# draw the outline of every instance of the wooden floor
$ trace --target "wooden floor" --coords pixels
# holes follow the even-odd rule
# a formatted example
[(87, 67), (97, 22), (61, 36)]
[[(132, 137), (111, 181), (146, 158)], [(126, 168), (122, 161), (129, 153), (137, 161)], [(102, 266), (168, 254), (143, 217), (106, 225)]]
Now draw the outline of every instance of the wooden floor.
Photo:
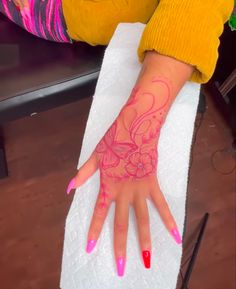
[[(67, 197), (65, 193), (66, 184), (75, 171), (90, 105), (92, 99), (86, 99), (75, 103), (4, 125), (7, 155), (10, 177), (0, 181), (0, 289), (54, 289), (59, 288), (59, 283), (65, 219), (73, 196)], [(235, 263), (236, 251), (235, 222), (235, 174), (232, 170), (235, 162), (231, 148), (231, 139), (230, 134), (214, 108), (208, 96), (207, 103), (207, 110), (202, 120), (198, 117), (196, 125), (200, 124), (194, 145), (190, 173), (188, 207), (187, 231), (185, 241), (186, 249), (193, 238), (201, 218), (206, 211), (210, 213), (210, 217), (206, 232), (190, 282), (189, 289), (236, 289), (235, 276), (236, 268)]]

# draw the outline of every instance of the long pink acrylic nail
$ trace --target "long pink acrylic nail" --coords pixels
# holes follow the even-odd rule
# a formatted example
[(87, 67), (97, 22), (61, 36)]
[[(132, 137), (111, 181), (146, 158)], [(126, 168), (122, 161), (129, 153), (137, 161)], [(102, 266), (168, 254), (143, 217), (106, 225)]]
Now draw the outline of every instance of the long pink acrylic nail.
[(76, 188), (75, 185), (75, 179), (73, 178), (69, 183), (66, 191), (67, 193), (68, 194), (69, 194), (71, 190)]
[(119, 277), (122, 277), (124, 275), (125, 265), (125, 259), (122, 257), (118, 257), (116, 260), (117, 268), (117, 272)]
[(95, 246), (97, 241), (95, 240), (88, 240), (86, 250), (87, 253), (91, 253), (93, 250)]
[(171, 233), (177, 243), (177, 244), (181, 244), (182, 242), (181, 236), (180, 235), (178, 229), (174, 228), (175, 229), (172, 229)]

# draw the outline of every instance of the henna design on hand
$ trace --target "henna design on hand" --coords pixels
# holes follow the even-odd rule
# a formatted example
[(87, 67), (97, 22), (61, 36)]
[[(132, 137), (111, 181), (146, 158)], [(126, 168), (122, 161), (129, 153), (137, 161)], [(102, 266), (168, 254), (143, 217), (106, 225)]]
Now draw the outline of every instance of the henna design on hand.
[[(110, 178), (116, 181), (127, 180), (137, 180), (155, 174), (157, 169), (157, 144), (166, 113), (171, 103), (170, 90), (169, 82), (162, 78), (154, 78), (151, 83), (152, 87), (158, 85), (163, 87), (165, 92), (158, 96), (153, 88), (151, 91), (144, 91), (137, 87), (134, 88), (130, 97), (117, 118), (108, 130), (96, 147), (95, 151), (97, 153), (102, 180), (104, 176)], [(108, 194), (104, 188), (104, 184), (101, 184), (104, 192), (104, 198), (101, 200), (103, 205)]]

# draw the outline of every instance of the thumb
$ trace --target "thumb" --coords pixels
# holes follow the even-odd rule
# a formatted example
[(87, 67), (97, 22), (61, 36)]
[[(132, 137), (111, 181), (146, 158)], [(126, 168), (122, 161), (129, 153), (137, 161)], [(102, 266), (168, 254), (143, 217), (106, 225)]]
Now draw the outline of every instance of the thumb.
[(88, 178), (94, 174), (98, 168), (98, 163), (95, 152), (93, 152), (89, 159), (84, 163), (78, 171), (75, 177), (71, 179), (71, 180), (68, 185), (66, 192), (69, 194), (71, 190), (76, 188), (80, 186), (86, 182)]

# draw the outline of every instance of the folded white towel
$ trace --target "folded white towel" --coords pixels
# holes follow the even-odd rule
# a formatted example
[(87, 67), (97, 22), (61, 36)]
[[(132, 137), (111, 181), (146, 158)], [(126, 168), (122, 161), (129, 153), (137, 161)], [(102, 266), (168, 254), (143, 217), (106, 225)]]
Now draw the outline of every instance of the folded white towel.
[[(61, 279), (61, 289), (68, 289), (172, 289), (176, 287), (177, 278), (180, 266), (182, 251), (181, 245), (177, 245), (165, 228), (155, 208), (152, 203), (148, 203), (151, 227), (152, 251), (152, 266), (149, 271), (144, 268), (138, 242), (133, 208), (130, 212), (130, 218), (127, 249), (127, 260), (124, 278), (117, 277), (116, 266), (113, 253), (113, 234), (114, 204), (112, 204), (101, 235), (94, 251), (89, 255), (85, 252), (87, 233), (99, 187), (99, 171), (97, 171), (87, 182), (76, 191), (66, 222), (66, 226), (63, 257)], [(144, 28), (144, 24), (137, 23), (133, 24), (120, 24), (117, 29), (106, 51), (88, 120), (79, 161), (78, 168), (86, 161), (99, 141), (112, 123), (127, 100), (134, 85), (141, 66), (138, 62), (136, 52), (141, 35)], [(185, 215), (185, 206), (190, 153), (193, 130), (199, 96), (200, 85), (188, 81), (181, 90), (172, 106), (161, 132), (158, 148), (159, 153), (158, 168), (158, 180), (181, 232), (183, 231)]]

